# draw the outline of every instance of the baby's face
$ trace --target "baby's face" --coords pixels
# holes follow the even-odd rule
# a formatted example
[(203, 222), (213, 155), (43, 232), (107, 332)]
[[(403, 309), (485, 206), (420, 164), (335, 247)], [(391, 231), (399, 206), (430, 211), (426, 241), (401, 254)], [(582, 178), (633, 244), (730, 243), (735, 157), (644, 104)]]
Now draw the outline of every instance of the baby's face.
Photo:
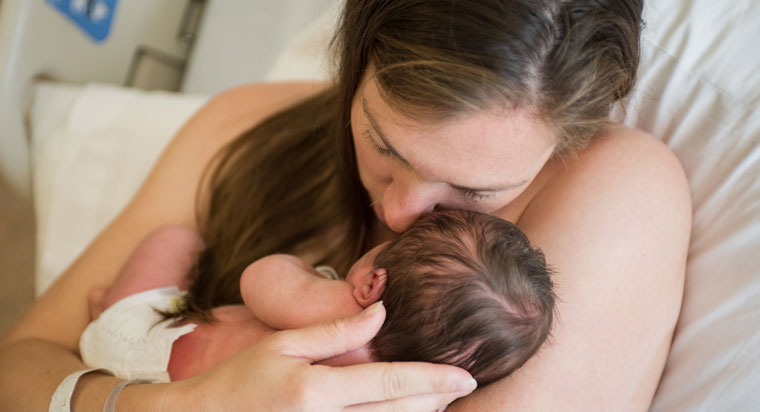
[(355, 287), (361, 287), (365, 282), (367, 275), (375, 269), (374, 262), (377, 255), (391, 242), (387, 241), (377, 246), (370, 250), (353, 264), (346, 276), (346, 281)]

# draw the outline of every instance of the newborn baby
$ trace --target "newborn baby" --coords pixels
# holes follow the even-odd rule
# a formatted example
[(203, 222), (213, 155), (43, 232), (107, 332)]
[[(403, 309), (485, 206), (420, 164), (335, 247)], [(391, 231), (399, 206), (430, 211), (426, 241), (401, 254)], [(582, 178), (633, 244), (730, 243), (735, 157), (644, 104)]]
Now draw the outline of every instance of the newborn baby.
[[(279, 330), (298, 328), (322, 321), (354, 315), (378, 300), (383, 300), (387, 314), (384, 324), (374, 339), (363, 348), (320, 362), (335, 366), (377, 361), (421, 361), (456, 365), (469, 371), (481, 386), (504, 377), (519, 367), (538, 350), (550, 331), (555, 303), (550, 272), (540, 251), (531, 247), (525, 235), (513, 224), (487, 214), (463, 211), (446, 211), (426, 215), (395, 240), (377, 246), (355, 262), (344, 280), (326, 276), (294, 256), (280, 254), (267, 256), (250, 264), (241, 275), (240, 287), (244, 305), (217, 306), (212, 312), (216, 322), (203, 322), (193, 329), (190, 318), (179, 323), (180, 331), (171, 339), (168, 359), (157, 361), (171, 380), (185, 379), (206, 371), (238, 352)], [(204, 245), (193, 231), (177, 227), (167, 227), (152, 233), (135, 250), (109, 291), (92, 291), (91, 310), (93, 318), (110, 311), (117, 313), (122, 302), (167, 286), (183, 289), (195, 255)], [(80, 343), (82, 357), (90, 367), (113, 368), (114, 360), (91, 355), (110, 340), (119, 339), (118, 325), (98, 325), (102, 317), (90, 324)], [(156, 308), (170, 312), (182, 304), (181, 293), (160, 296), (160, 300), (176, 304)], [(174, 328), (156, 314), (149, 327), (169, 331)], [(108, 354), (124, 366), (126, 354)], [(140, 370), (131, 370), (123, 378), (145, 376)]]

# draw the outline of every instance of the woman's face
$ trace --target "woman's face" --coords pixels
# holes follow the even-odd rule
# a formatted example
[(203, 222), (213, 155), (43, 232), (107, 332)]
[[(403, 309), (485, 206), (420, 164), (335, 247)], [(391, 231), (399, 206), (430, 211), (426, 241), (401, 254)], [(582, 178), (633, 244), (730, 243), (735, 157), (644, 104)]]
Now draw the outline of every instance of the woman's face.
[(417, 122), (393, 111), (384, 101), (373, 77), (369, 74), (365, 78), (352, 101), (351, 124), (360, 178), (371, 199), (373, 209), (379, 220), (394, 232), (403, 232), (423, 213), (441, 209), (462, 209), (493, 213), (506, 206), (526, 189), (550, 157), (555, 145), (555, 140), (547, 126), (518, 108), (505, 108), (501, 107), (456, 117), (442, 122)]

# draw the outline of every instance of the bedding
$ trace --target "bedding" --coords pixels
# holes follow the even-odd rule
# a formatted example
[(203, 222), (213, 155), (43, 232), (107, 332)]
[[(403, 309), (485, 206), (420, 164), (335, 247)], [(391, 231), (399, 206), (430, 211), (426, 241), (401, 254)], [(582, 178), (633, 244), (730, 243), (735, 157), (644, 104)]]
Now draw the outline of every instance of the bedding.
[(739, 411), (760, 410), (760, 276), (760, 101), (760, 3), (751, 0), (727, 2), (692, 0), (647, 3), (647, 27), (643, 35), (643, 57), (638, 86), (628, 102), (625, 123), (645, 130), (666, 143), (677, 155), (683, 165), (690, 183), (694, 211), (683, 304), (670, 354), (651, 411)]
[(42, 293), (56, 277), (78, 256), (97, 234), (124, 206), (137, 190), (164, 147), (186, 119), (206, 101), (206, 96), (141, 91), (102, 84), (79, 86), (52, 83), (41, 83), (36, 86), (35, 95), (30, 111), (30, 132), (32, 137), (33, 189), (36, 224), (36, 239), (35, 286), (37, 294)]
[[(642, 63), (638, 84), (630, 97), (614, 114), (626, 124), (645, 130), (666, 143), (676, 154), (687, 172), (693, 199), (694, 217), (682, 309), (667, 363), (651, 411), (760, 410), (760, 279), (760, 75), (760, 4), (755, 0), (716, 2), (711, 0), (647, 1), (645, 12), (647, 23), (642, 39)], [(148, 93), (102, 85), (83, 86), (45, 85), (38, 88), (31, 116), (33, 137), (35, 200), (38, 223), (38, 292), (43, 291), (129, 199), (174, 131), (204, 102), (204, 97), (161, 93)], [(326, 15), (297, 36), (280, 55), (267, 79), (312, 79), (325, 77), (325, 60), (316, 61), (315, 44), (323, 51), (331, 33), (332, 18)]]

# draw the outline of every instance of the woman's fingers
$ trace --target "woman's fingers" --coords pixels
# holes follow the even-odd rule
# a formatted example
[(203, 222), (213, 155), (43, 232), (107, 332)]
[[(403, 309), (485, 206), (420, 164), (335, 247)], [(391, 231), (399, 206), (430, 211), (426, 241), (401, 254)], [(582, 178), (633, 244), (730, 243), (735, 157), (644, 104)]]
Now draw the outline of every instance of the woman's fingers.
[(358, 315), (348, 318), (324, 322), (301, 329), (279, 332), (275, 344), (282, 354), (306, 360), (311, 363), (316, 362), (360, 348), (373, 338), (382, 325), (385, 317), (385, 310), (380, 301), (367, 308)]
[[(319, 410), (340, 410), (352, 405), (359, 410), (381, 411), (385, 410), (402, 411), (436, 410), (458, 398), (472, 392), (477, 386), (469, 373), (462, 369), (451, 366), (416, 362), (372, 363), (341, 367), (332, 367), (309, 364), (360, 348), (373, 338), (382, 325), (385, 317), (385, 309), (379, 301), (353, 317), (321, 323), (300, 329), (279, 332), (267, 339), (270, 350), (303, 363), (303, 375), (299, 382), (308, 384), (298, 390), (313, 408), (320, 404)], [(347, 388), (336, 392), (335, 388)]]
[[(448, 401), (438, 406), (446, 405), (454, 399), (471, 393), (477, 386), (475, 380), (464, 370), (453, 366), (413, 362), (397, 362), (393, 363), (372, 363), (331, 369), (325, 377), (325, 387), (354, 388), (339, 395), (341, 404), (349, 405), (398, 399), (399, 400), (411, 397), (418, 398), (443, 399)], [(357, 387), (356, 382), (362, 382), (361, 386)], [(415, 400), (408, 399), (404, 402), (411, 402)]]

